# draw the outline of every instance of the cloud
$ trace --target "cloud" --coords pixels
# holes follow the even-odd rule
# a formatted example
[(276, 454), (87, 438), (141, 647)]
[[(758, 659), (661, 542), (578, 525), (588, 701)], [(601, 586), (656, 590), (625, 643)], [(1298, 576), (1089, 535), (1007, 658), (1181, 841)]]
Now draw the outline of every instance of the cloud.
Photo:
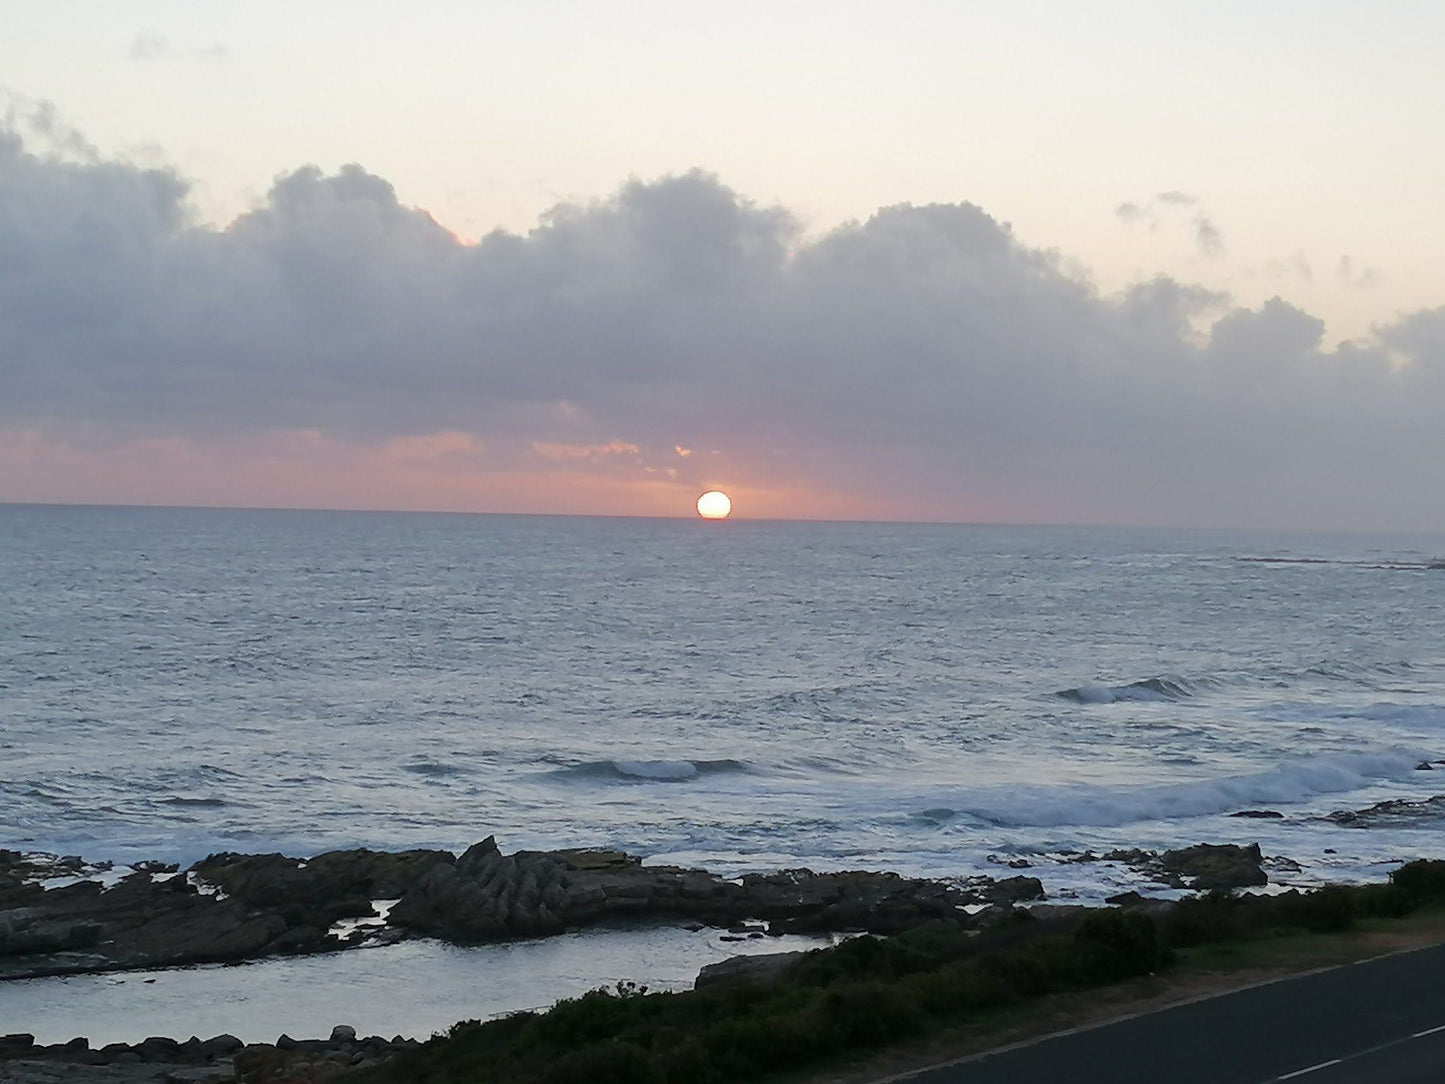
[[(1142, 203), (1130, 201), (1118, 204), (1115, 209), (1115, 217), (1126, 226), (1144, 224), (1152, 233), (1164, 225), (1178, 220), (1179, 215), (1202, 204), (1198, 196), (1176, 190), (1161, 191)], [(1201, 254), (1211, 259), (1218, 258), (1225, 251), (1222, 231), (1210, 216), (1200, 211), (1187, 220), (1193, 241)]]
[(1292, 257), (1268, 261), (1258, 272), (1254, 269), (1248, 269), (1245, 273), (1252, 275), (1259, 273), (1276, 278), (1296, 278), (1307, 283), (1313, 282), (1314, 278), (1313, 268), (1302, 251)]
[(1196, 205), (1199, 201), (1198, 197), (1190, 194), (1175, 190), (1158, 193), (1155, 198), (1156, 202), (1163, 205), (1179, 207), (1188, 207)]
[(1201, 253), (1210, 258), (1217, 258), (1223, 254), (1224, 248), (1222, 233), (1212, 220), (1204, 215), (1199, 215), (1194, 219), (1195, 242)]
[(1134, 202), (1125, 202), (1118, 205), (1115, 210), (1116, 217), (1126, 224), (1133, 224), (1145, 219), (1148, 213), (1145, 208)]
[(164, 35), (152, 30), (141, 30), (132, 40), (127, 51), (128, 59), (139, 63), (166, 60), (180, 60), (189, 59), (204, 62), (224, 61), (230, 57), (230, 50), (225, 44), (218, 42), (195, 48), (179, 48)]
[(1336, 269), (1336, 276), (1341, 283), (1350, 289), (1368, 289), (1379, 285), (1383, 280), (1383, 275), (1379, 270), (1371, 267), (1356, 267), (1351, 257), (1347, 254), (1342, 255)]
[(198, 225), (176, 172), (37, 149), (12, 125), (0, 146), (0, 496), (166, 494), (250, 503), (367, 500), (414, 507), (425, 491), (448, 506), (597, 510), (681, 508), (676, 495), (720, 483), (774, 514), (1357, 526), (1445, 526), (1445, 513), (1416, 495), (1439, 491), (1445, 454), (1445, 319), (1438, 310), (1402, 318), (1364, 342), (1325, 349), (1321, 320), (1278, 299), (1247, 310), (1220, 294), (1162, 276), (1107, 296), (1053, 252), (1032, 248), (974, 204), (892, 206), (815, 238), (786, 209), (754, 203), (704, 172), (627, 183), (605, 200), (558, 204), (527, 234), (498, 231), (468, 245), (359, 165), (328, 174), (309, 165), (278, 178), (263, 202), (221, 230)]
[(165, 36), (153, 31), (141, 31), (132, 40), (128, 49), (128, 56), (132, 61), (141, 62), (166, 58), (171, 52), (170, 43)]

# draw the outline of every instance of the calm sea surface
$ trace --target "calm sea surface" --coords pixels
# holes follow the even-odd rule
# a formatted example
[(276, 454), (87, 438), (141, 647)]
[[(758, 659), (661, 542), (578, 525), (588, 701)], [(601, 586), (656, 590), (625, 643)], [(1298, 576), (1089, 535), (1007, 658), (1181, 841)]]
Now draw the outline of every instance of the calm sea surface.
[[(603, 844), (729, 871), (801, 865), (944, 873), (999, 872), (999, 862), (1025, 858), (1052, 894), (1093, 899), (1129, 882), (1127, 870), (1058, 860), (1064, 850), (1254, 840), (1303, 866), (1276, 881), (1380, 877), (1399, 857), (1438, 852), (1442, 822), (1425, 813), (1346, 827), (1321, 818), (1332, 811), (1445, 793), (1445, 773), (1416, 767), (1445, 757), (1445, 570), (1429, 569), (1445, 538), (937, 526), (0, 506), (0, 847), (189, 861), (216, 849), (308, 851), (342, 845), (461, 847), (494, 832), (504, 848)], [(1283, 820), (1229, 818), (1242, 809), (1280, 811)]]

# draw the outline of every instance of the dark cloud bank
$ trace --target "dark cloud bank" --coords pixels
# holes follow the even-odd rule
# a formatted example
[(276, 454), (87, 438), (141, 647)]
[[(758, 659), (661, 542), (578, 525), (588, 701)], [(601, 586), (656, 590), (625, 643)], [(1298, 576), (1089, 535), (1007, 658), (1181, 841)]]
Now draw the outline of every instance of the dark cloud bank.
[(498, 232), (464, 245), (422, 211), (401, 205), (387, 181), (351, 166), (330, 177), (309, 166), (279, 179), (262, 205), (221, 231), (193, 224), (182, 179), (89, 155), (36, 153), (13, 131), (0, 130), (0, 425), (90, 442), (152, 436), (235, 439), (275, 430), (312, 429), (354, 442), (455, 429), (480, 435), (492, 448), (525, 448), (531, 441), (628, 441), (648, 450), (712, 447), (749, 468), (886, 498), (946, 518), (988, 508), (1033, 518), (1125, 522), (1422, 527), (1445, 526), (1445, 308), (1404, 316), (1363, 343), (1322, 349), (1323, 322), (1277, 299), (1254, 311), (1166, 277), (1105, 297), (1050, 252), (1022, 246), (1004, 226), (973, 205), (894, 206), (810, 240), (787, 211), (755, 205), (704, 173), (627, 184), (607, 201), (556, 207), (527, 236)]

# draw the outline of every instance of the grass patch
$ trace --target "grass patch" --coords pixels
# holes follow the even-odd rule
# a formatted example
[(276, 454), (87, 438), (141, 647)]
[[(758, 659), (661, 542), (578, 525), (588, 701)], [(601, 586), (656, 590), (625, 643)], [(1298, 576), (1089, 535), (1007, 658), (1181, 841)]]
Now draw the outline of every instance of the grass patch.
[(1267, 896), (1212, 895), (1182, 902), (1156, 915), (1103, 908), (1061, 918), (1038, 919), (1017, 911), (981, 932), (936, 922), (890, 938), (861, 937), (805, 956), (772, 983), (728, 985), (681, 993), (648, 994), (628, 985), (561, 1002), (546, 1013), (519, 1013), (495, 1022), (462, 1022), (417, 1050), (360, 1075), (373, 1082), (555, 1084), (711, 1084), (797, 1074), (899, 1043), (1011, 1026), (1042, 1005), (1105, 999), (1107, 988), (1172, 968), (1224, 972), (1305, 960), (1340, 940), (1341, 932), (1388, 928), (1445, 903), (1445, 862), (1421, 862), (1401, 867), (1388, 885), (1337, 887)]

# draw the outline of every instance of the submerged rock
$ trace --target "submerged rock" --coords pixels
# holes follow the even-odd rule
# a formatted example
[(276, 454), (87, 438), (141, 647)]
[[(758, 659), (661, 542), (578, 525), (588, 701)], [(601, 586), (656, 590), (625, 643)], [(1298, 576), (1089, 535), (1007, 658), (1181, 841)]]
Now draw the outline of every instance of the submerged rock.
[(1445, 816), (1445, 795), (1436, 795), (1422, 800), (1396, 799), (1386, 800), (1360, 810), (1338, 810), (1325, 815), (1322, 819), (1347, 827), (1366, 828), (1403, 822), (1437, 819)]

